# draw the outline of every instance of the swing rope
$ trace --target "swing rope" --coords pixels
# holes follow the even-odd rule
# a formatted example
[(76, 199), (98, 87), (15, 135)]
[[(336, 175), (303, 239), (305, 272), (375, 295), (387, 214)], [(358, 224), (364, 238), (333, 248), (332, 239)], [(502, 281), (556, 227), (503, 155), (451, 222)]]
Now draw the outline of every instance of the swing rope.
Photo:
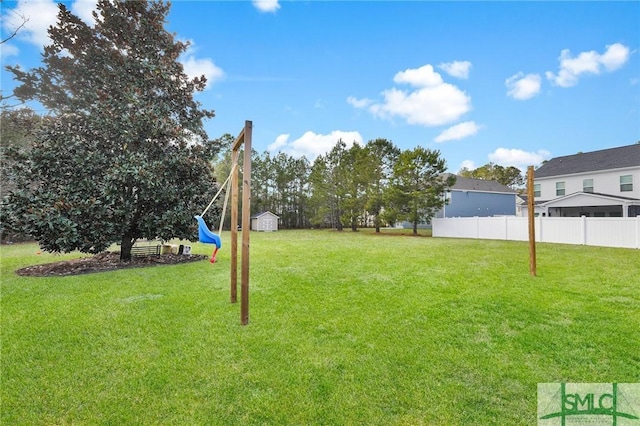
[[(222, 212), (219, 229), (218, 233), (219, 235), (222, 233), (226, 212), (230, 191), (231, 190), (227, 190), (225, 194), (225, 195)], [(235, 164), (232, 168), (232, 173), (235, 168)], [(229, 188), (231, 186), (231, 182), (229, 182), (228, 184)]]
[[(204, 217), (205, 213), (209, 210), (218, 197), (225, 188), (229, 182), (234, 172), (237, 167), (238, 158), (240, 153), (236, 153), (234, 160), (233, 158), (232, 168), (229, 174), (224, 182), (220, 187), (218, 191), (208, 205), (200, 215), (202, 217)], [(226, 191), (225, 200), (223, 211), (223, 218), (226, 211), (226, 207), (228, 195), (230, 191)]]

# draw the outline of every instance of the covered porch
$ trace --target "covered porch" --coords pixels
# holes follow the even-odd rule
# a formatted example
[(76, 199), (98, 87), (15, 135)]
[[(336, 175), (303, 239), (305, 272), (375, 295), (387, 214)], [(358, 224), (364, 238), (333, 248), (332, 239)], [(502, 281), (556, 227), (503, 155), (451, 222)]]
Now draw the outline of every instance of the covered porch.
[(582, 216), (591, 217), (633, 217), (640, 216), (640, 200), (631, 198), (605, 194), (578, 192), (546, 202), (541, 205), (546, 211), (546, 216), (555, 217), (578, 217)]

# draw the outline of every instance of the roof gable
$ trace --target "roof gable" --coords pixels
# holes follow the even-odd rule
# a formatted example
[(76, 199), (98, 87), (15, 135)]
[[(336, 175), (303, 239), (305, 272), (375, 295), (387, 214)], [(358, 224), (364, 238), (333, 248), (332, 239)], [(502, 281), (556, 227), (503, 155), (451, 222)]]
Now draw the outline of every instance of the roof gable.
[(635, 205), (640, 203), (640, 200), (612, 195), (607, 194), (593, 193), (578, 192), (563, 196), (562, 196), (550, 201), (543, 202), (543, 205), (547, 207), (572, 207), (578, 205), (602, 206), (609, 205), (613, 202), (617, 203), (620, 202), (626, 202)]
[(251, 216), (252, 219), (259, 218), (266, 215), (271, 216), (277, 218), (279, 218), (279, 216), (278, 216), (273, 213), (269, 211), (264, 211), (255, 214)]
[(545, 163), (535, 171), (535, 178), (574, 174), (587, 172), (608, 170), (632, 167), (640, 167), (640, 144), (634, 144), (620, 147), (553, 158)]

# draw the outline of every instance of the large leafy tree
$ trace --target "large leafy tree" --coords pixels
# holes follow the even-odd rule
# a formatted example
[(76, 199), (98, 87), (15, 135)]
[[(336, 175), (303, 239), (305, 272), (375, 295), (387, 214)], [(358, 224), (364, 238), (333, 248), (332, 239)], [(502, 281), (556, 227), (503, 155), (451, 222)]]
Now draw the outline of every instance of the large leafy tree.
[(45, 47), (42, 66), (29, 71), (7, 66), (21, 84), (14, 92), (20, 100), (37, 100), (57, 117), (43, 125), (30, 151), (14, 155), (18, 165), (13, 173), (18, 189), (11, 192), (6, 202), (21, 226), (38, 240), (43, 249), (56, 252), (65, 251), (99, 252), (115, 242), (121, 243), (121, 260), (129, 260), (132, 244), (139, 238), (196, 238), (196, 228), (192, 216), (200, 211), (215, 189), (208, 161), (213, 153), (202, 124), (203, 119), (214, 115), (194, 100), (194, 93), (205, 89), (205, 76), (189, 79), (177, 58), (188, 47), (164, 29), (170, 5), (161, 1), (121, 1), (99, 0), (94, 15), (96, 23), (92, 28), (59, 4), (58, 23), (48, 30), (53, 44)]
[(44, 118), (39, 116), (33, 109), (26, 107), (15, 109), (2, 109), (0, 112), (0, 148), (5, 150), (11, 147), (17, 147), (28, 148), (32, 143), (34, 135), (39, 126), (43, 122)]
[[(0, 110), (0, 200), (16, 188), (15, 181), (12, 172), (16, 165), (13, 161), (11, 151), (29, 150), (32, 146), (35, 134), (40, 127), (43, 121), (49, 119), (39, 116), (36, 112), (29, 108), (9, 109), (8, 108)], [(0, 235), (4, 238), (11, 234), (15, 237), (20, 229), (14, 229), (12, 225), (15, 221), (12, 217), (12, 212), (6, 208), (6, 205), (0, 203)]]
[(455, 175), (443, 175), (447, 168), (445, 160), (441, 158), (439, 151), (426, 149), (418, 146), (412, 150), (403, 151), (394, 166), (392, 182), (393, 198), (399, 217), (408, 220), (413, 226), (413, 234), (417, 235), (417, 227), (419, 223), (427, 223), (444, 204), (444, 198), (442, 194), (450, 187), (455, 184)]
[(513, 166), (505, 167), (490, 162), (476, 169), (472, 169), (464, 168), (460, 170), (458, 174), (463, 177), (487, 180), (493, 180), (511, 188), (522, 187), (524, 184), (524, 178), (519, 168)]

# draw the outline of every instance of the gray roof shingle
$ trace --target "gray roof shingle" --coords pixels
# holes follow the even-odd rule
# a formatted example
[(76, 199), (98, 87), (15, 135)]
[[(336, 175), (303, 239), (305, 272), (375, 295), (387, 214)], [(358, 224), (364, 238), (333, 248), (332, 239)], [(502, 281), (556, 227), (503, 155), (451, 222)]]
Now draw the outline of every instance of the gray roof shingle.
[(640, 166), (640, 142), (636, 144), (608, 149), (601, 150), (554, 158), (545, 163), (534, 172), (536, 178), (564, 175), (622, 168)]
[(515, 193), (518, 192), (496, 181), (479, 179), (467, 178), (457, 175), (456, 178), (456, 183), (450, 188), (457, 190), (478, 191), (487, 192), (510, 193)]

